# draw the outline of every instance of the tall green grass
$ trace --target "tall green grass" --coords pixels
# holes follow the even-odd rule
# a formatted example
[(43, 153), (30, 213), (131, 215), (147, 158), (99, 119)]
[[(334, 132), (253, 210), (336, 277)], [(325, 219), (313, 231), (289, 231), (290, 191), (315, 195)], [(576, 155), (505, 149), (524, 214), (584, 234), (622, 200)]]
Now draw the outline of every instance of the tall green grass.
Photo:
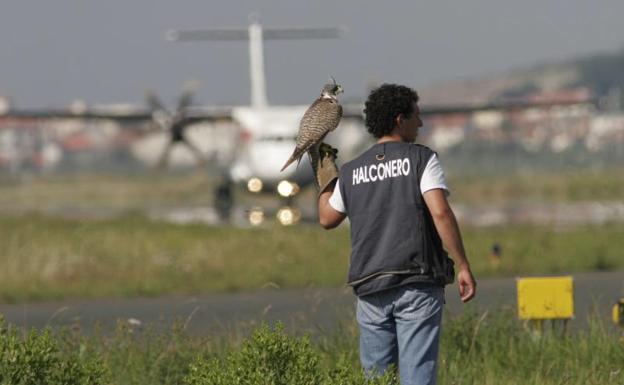
[[(99, 221), (82, 221), (29, 215), (0, 218), (0, 300), (7, 302), (49, 299), (139, 296), (152, 296), (177, 293), (196, 293), (256, 290), (269, 286), (282, 288), (344, 286), (350, 252), (348, 226), (333, 231), (326, 231), (317, 226), (305, 225), (289, 228), (270, 226), (246, 229), (197, 225), (179, 225), (151, 221), (139, 215)], [(609, 225), (559, 230), (547, 227), (464, 228), (464, 237), (469, 257), (477, 276), (568, 272), (615, 269), (623, 268), (624, 225)], [(497, 268), (490, 264), (490, 247), (496, 242), (502, 246), (502, 258)]]
[(481, 314), (468, 311), (451, 321), (446, 323), (442, 340), (440, 376), (444, 384), (552, 384), (619, 384), (624, 382), (624, 340), (619, 340), (617, 334), (595, 316), (590, 317), (588, 329), (572, 333), (566, 333), (560, 328), (547, 328), (541, 335), (515, 319), (510, 310), (492, 311)]
[[(345, 319), (338, 331), (330, 334), (324, 332), (286, 331), (279, 325), (261, 325), (250, 330), (241, 328), (237, 334), (226, 336), (189, 336), (179, 323), (166, 331), (120, 323), (112, 334), (97, 333), (88, 337), (76, 331), (52, 332), (32, 332), (24, 336), (2, 325), (4, 333), (0, 334), (0, 361), (7, 363), (7, 357), (17, 357), (10, 366), (0, 367), (0, 377), (10, 368), (14, 376), (5, 384), (17, 384), (20, 376), (54, 373), (75, 373), (75, 380), (60, 383), (100, 383), (138, 385), (146, 384), (225, 385), (277, 385), (298, 384), (321, 385), (362, 385), (364, 380), (358, 359), (358, 341), (357, 328), (351, 317)], [(439, 366), (439, 383), (443, 385), (483, 384), (510, 385), (619, 385), (624, 383), (624, 341), (597, 317), (593, 317), (588, 330), (564, 333), (554, 330), (537, 335), (517, 320), (509, 310), (493, 309), (485, 313), (467, 311), (456, 317), (444, 319)], [(380, 385), (398, 384), (393, 373), (388, 372), (385, 376), (370, 383)], [(60, 382), (42, 380), (36, 383), (55, 384)]]

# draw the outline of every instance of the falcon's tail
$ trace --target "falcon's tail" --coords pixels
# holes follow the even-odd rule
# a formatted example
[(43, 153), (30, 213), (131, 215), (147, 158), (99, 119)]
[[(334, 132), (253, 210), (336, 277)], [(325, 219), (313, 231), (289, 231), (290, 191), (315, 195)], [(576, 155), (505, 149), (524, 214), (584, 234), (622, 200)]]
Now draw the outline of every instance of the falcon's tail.
[(296, 160), (299, 162), (305, 151), (305, 149), (297, 148), (296, 147), (291, 156), (284, 165), (280, 171), (281, 172), (283, 171), (291, 164)]

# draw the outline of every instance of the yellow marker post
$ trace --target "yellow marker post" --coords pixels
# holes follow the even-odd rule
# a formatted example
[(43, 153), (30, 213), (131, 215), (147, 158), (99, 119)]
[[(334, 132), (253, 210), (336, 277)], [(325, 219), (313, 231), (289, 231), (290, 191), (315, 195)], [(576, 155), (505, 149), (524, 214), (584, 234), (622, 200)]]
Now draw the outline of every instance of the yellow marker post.
[[(614, 323), (624, 331), (624, 298), (620, 298), (617, 303), (613, 306), (612, 313), (612, 318)], [(620, 338), (620, 341), (624, 343), (624, 334), (623, 332)]]
[(564, 320), (564, 327), (567, 320), (573, 318), (574, 314), (573, 283), (573, 278), (570, 276), (562, 277), (543, 277), (521, 278), (517, 278), (517, 290), (518, 312), (518, 318), (536, 323), (540, 330), (544, 320)]
[(622, 328), (624, 328), (624, 298), (622, 298), (613, 306), (612, 313), (612, 318), (614, 323), (618, 326)]

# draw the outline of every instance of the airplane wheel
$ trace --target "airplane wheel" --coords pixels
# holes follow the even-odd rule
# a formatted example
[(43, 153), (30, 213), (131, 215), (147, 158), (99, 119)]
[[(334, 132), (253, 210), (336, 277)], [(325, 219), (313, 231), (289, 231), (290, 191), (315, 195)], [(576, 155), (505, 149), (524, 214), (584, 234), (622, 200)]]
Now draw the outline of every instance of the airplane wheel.
[(231, 218), (231, 213), (233, 206), (233, 190), (231, 181), (225, 181), (217, 187), (214, 192), (214, 204), (220, 219), (224, 222), (229, 222)]

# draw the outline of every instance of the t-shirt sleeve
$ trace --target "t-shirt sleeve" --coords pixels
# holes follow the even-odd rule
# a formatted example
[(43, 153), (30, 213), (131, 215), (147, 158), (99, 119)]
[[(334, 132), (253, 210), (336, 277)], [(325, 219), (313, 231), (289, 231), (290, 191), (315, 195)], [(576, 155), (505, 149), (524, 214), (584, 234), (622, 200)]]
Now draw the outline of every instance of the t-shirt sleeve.
[(346, 210), (339, 186), (340, 180), (338, 179), (335, 185), (334, 190), (332, 194), (329, 199), (329, 203), (331, 207), (337, 211), (342, 213), (346, 213)]
[(447, 196), (451, 193), (450, 192), (446, 183), (444, 172), (436, 154), (434, 153), (430, 158), (426, 166), (421, 179), (420, 185), (421, 193), (434, 189), (444, 189)]

